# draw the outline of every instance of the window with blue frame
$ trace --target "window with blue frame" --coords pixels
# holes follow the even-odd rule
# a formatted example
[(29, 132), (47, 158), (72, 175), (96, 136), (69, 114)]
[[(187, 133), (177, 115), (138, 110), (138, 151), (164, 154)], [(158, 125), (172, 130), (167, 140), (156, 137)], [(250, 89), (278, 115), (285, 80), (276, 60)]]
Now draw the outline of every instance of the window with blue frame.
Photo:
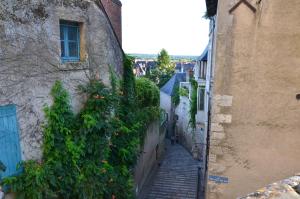
[(61, 55), (62, 61), (79, 61), (80, 59), (80, 36), (79, 23), (75, 22), (64, 21), (60, 21), (60, 30), (61, 50)]

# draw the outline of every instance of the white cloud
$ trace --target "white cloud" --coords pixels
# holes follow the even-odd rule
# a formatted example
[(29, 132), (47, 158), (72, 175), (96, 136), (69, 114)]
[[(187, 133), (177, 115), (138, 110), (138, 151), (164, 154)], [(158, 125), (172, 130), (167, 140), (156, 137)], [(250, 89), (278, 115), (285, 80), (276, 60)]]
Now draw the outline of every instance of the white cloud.
[(204, 49), (208, 41), (208, 20), (202, 19), (206, 9), (204, 0), (125, 0), (121, 0), (123, 5), (123, 47), (126, 53), (146, 53), (155, 54), (159, 52), (161, 48), (166, 48), (169, 53), (175, 55), (200, 55)]

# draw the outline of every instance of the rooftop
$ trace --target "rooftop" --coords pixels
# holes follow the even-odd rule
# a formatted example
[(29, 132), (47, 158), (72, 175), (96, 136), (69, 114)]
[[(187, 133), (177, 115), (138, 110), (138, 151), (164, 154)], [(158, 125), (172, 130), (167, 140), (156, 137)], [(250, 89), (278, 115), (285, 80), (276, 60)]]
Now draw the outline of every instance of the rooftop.
[(201, 61), (207, 61), (208, 57), (208, 45), (200, 56), (199, 58), (198, 56), (198, 60)]
[(177, 85), (179, 85), (180, 82), (185, 82), (186, 80), (186, 73), (175, 73), (172, 77), (160, 90), (161, 91), (165, 93), (170, 96), (173, 96), (175, 93), (175, 89)]

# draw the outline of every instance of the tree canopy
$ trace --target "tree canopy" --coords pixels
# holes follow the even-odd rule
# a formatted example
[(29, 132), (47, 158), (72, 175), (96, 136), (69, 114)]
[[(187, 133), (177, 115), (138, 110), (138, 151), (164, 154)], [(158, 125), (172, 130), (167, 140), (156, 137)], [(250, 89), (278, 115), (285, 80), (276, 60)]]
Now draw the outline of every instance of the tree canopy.
[(160, 88), (171, 78), (175, 71), (175, 64), (172, 62), (168, 53), (165, 49), (162, 49), (158, 55), (157, 58), (157, 64), (156, 68), (150, 71), (150, 73), (147, 73), (147, 77), (150, 79)]

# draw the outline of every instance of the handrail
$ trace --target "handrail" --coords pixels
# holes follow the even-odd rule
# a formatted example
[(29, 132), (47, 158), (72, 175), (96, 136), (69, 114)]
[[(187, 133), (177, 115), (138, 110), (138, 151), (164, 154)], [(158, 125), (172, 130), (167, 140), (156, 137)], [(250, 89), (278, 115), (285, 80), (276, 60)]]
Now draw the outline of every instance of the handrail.
[(200, 191), (201, 181), (200, 183), (201, 179), (201, 169), (202, 168), (198, 167), (197, 180), (197, 190), (196, 199), (200, 199)]

